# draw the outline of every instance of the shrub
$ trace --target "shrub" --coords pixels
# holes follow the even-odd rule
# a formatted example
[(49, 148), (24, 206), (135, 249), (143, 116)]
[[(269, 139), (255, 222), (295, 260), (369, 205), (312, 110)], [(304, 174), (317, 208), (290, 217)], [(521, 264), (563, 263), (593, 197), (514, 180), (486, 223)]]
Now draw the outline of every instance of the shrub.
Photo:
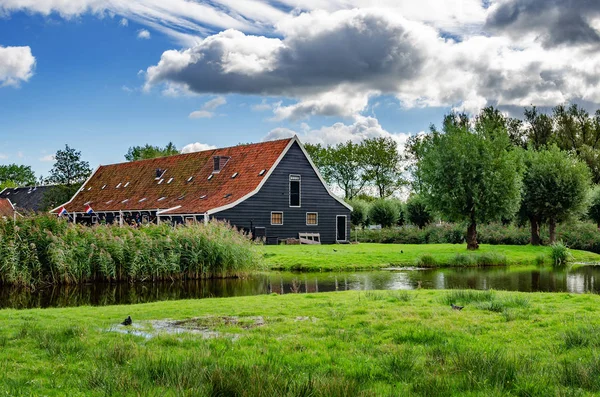
[(454, 266), (472, 266), (476, 264), (476, 260), (472, 255), (462, 254), (457, 254), (451, 259), (450, 264)]
[(595, 222), (599, 230), (600, 228), (600, 187), (597, 186), (591, 193), (590, 198), (590, 206), (588, 210), (588, 216), (591, 220)]
[(424, 267), (434, 267), (438, 265), (437, 261), (436, 260), (432, 255), (428, 254), (423, 254), (417, 261), (417, 266)]
[(349, 203), (353, 208), (350, 218), (351, 218), (351, 224), (355, 227), (363, 226), (367, 226), (368, 213), (369, 209), (369, 204), (365, 201), (357, 199), (353, 200), (350, 200)]
[(421, 229), (432, 222), (433, 218), (431, 211), (427, 207), (425, 200), (421, 196), (417, 195), (412, 195), (408, 200), (406, 204), (406, 220)]
[(384, 228), (390, 227), (398, 222), (399, 215), (397, 206), (390, 200), (380, 199), (372, 203), (369, 212), (369, 216), (371, 224), (376, 224), (380, 225)]

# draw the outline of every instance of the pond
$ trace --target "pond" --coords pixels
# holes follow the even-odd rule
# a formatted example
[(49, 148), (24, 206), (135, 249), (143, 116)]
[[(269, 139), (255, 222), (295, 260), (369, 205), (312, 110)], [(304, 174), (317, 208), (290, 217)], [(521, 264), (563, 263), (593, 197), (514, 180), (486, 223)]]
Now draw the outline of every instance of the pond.
[(244, 279), (227, 279), (177, 282), (145, 283), (98, 283), (73, 286), (56, 286), (31, 290), (16, 288), (0, 287), (0, 308), (38, 308), (89, 305), (96, 306), (122, 304), (130, 304), (169, 300), (243, 296), (274, 293), (282, 294), (295, 293), (310, 293), (352, 290), (393, 290), (422, 288), (427, 289), (490, 289), (532, 292), (565, 292), (580, 293), (600, 291), (600, 267), (585, 266), (569, 271), (558, 272), (547, 268), (526, 267), (460, 268), (420, 270), (415, 269), (338, 273), (302, 273), (280, 272), (263, 273)]

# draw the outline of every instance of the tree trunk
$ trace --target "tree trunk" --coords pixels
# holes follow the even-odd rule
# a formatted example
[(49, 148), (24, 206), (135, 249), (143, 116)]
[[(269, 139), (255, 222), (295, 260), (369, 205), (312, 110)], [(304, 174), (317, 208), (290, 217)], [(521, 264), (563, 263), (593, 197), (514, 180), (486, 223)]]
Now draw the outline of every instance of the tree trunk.
[(556, 242), (556, 221), (554, 218), (550, 218), (549, 221), (549, 240), (550, 244), (552, 244)]
[(530, 218), (531, 230), (531, 239), (530, 241), (531, 245), (538, 246), (541, 244), (540, 231), (540, 225), (538, 220), (536, 216), (531, 216)]
[(600, 222), (599, 223), (598, 221), (597, 226), (600, 231)]
[(467, 249), (470, 250), (476, 250), (480, 247), (477, 241), (477, 237), (476, 222), (474, 214), (472, 214), (471, 217), (471, 222), (468, 228), (467, 235)]

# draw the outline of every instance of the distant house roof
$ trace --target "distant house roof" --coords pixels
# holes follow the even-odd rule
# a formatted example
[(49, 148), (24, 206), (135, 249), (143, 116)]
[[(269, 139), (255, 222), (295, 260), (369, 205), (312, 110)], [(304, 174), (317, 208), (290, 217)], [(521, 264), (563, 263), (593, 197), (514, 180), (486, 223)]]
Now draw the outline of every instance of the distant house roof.
[[(71, 200), (64, 205), (69, 213), (80, 213), (85, 211), (86, 206), (90, 205), (95, 212), (140, 211), (158, 211), (165, 214), (199, 214), (213, 211), (231, 205), (258, 190), (285, 153), (298, 138), (292, 138), (261, 143), (244, 145), (146, 160), (109, 165), (99, 167)], [(213, 171), (215, 166), (220, 167), (218, 172)], [(53, 210), (58, 211), (62, 206)]]
[(20, 210), (25, 211), (31, 211), (35, 212), (40, 211), (40, 208), (44, 194), (53, 186), (36, 186), (32, 187), (7, 188), (0, 192), (0, 198), (10, 199), (14, 206)]
[(0, 218), (4, 217), (11, 218), (12, 218), (15, 212), (15, 211), (14, 207), (9, 199), (4, 199), (0, 198)]

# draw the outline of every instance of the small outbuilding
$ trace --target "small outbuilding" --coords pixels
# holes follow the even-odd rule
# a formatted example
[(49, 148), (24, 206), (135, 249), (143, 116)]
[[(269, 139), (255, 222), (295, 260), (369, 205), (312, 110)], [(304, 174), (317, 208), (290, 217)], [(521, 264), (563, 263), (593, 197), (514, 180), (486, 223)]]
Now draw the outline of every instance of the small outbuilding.
[(210, 219), (224, 220), (271, 243), (302, 238), (329, 244), (349, 241), (351, 207), (329, 189), (298, 138), (293, 138), (231, 147), (98, 167), (69, 202), (53, 210), (54, 214), (62, 212), (79, 222), (91, 224), (100, 223), (138, 224), (148, 222), (169, 222), (175, 224), (195, 222), (206, 222)]
[(32, 186), (30, 187), (6, 188), (0, 192), (0, 199), (10, 199), (15, 208), (22, 212), (37, 212), (41, 210), (44, 196), (52, 186)]

